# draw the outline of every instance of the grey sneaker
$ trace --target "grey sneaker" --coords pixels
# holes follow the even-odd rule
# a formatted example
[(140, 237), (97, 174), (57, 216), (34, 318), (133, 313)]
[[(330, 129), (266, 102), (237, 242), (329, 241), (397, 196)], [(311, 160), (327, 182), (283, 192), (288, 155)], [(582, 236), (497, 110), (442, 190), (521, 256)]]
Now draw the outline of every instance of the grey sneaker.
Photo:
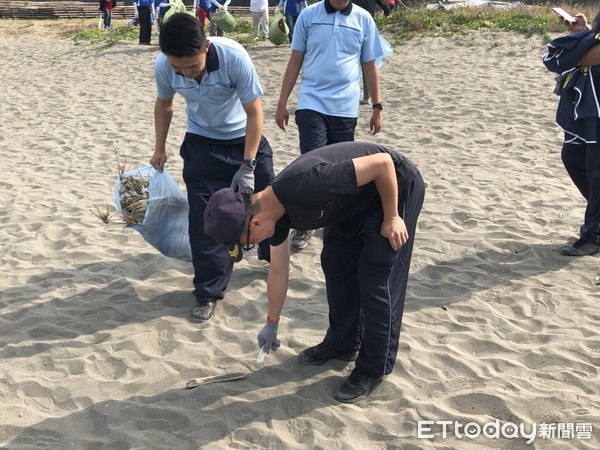
[(600, 245), (589, 241), (586, 241), (582, 239), (579, 239), (571, 245), (565, 246), (560, 249), (559, 253), (564, 256), (586, 256), (593, 255), (600, 252)]
[(305, 248), (308, 244), (309, 239), (314, 235), (315, 231), (313, 230), (306, 231), (304, 230), (294, 230), (291, 238), (292, 246), (297, 249), (301, 249)]

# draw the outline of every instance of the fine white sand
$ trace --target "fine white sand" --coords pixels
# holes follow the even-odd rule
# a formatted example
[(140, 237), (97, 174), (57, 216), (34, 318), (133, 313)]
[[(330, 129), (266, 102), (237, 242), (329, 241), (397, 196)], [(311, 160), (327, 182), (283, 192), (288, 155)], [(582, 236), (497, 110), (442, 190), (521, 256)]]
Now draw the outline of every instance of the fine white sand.
[[(0, 155), (3, 166), (0, 188), (0, 443), (8, 448), (39, 449), (256, 448), (292, 449), (534, 448), (538, 449), (600, 448), (600, 333), (598, 258), (568, 259), (557, 254), (558, 247), (577, 237), (585, 205), (560, 162), (561, 132), (554, 123), (556, 102), (553, 78), (540, 62), (545, 48), (540, 37), (498, 34), (417, 38), (398, 48), (381, 68), (385, 126), (379, 136), (368, 135), (369, 107), (363, 107), (356, 139), (388, 145), (409, 156), (419, 167), (427, 183), (426, 201), (418, 228), (396, 369), (367, 400), (355, 405), (340, 404), (331, 397), (353, 367), (338, 361), (321, 367), (303, 367), (295, 358), (302, 349), (320, 342), (327, 326), (326, 294), (319, 262), (320, 234), (301, 252), (293, 253), (290, 289), (280, 327), (281, 349), (258, 365), (256, 335), (263, 323), (266, 306), (266, 270), (252, 254), (236, 267), (226, 296), (212, 321), (199, 326), (188, 318), (192, 304), (191, 265), (161, 256), (131, 229), (100, 223), (89, 210), (112, 203), (112, 184), (117, 171), (114, 151), (127, 155), (130, 169), (147, 165), (153, 149), (153, 106), (155, 94), (152, 65), (159, 48), (124, 41), (108, 49), (64, 40), (11, 21), (0, 21), (0, 43), (2, 92)], [(434, 425), (435, 439), (418, 439), (418, 420), (488, 423), (496, 420), (521, 424), (593, 424), (592, 439), (538, 438), (529, 446), (524, 439), (444, 437)], [(275, 152), (276, 173), (298, 155), (297, 131), (292, 119), (286, 133), (275, 127), (275, 107), (290, 48), (263, 43), (249, 49), (264, 87), (265, 133)], [(185, 130), (184, 102), (179, 97), (168, 143), (170, 173), (183, 188), (178, 147)], [(184, 390), (189, 379), (237, 372), (247, 373), (246, 379)]]

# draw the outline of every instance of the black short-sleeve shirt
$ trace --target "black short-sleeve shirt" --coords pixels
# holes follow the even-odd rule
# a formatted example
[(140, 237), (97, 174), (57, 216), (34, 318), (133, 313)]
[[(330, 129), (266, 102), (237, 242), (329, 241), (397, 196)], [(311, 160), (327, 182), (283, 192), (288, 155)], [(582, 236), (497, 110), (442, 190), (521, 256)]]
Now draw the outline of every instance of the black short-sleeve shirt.
[(382, 210), (381, 201), (374, 182), (358, 187), (352, 159), (379, 153), (387, 153), (391, 155), (395, 165), (398, 183), (398, 196), (402, 195), (414, 180), (417, 169), (411, 161), (395, 151), (375, 144), (355, 142), (342, 142), (311, 151), (301, 156), (278, 174), (272, 182), (273, 192), (286, 210), (286, 214), (277, 221), (274, 234), (270, 240), (271, 245), (277, 246), (284, 242), (291, 228), (309, 230), (337, 224), (356, 216)]

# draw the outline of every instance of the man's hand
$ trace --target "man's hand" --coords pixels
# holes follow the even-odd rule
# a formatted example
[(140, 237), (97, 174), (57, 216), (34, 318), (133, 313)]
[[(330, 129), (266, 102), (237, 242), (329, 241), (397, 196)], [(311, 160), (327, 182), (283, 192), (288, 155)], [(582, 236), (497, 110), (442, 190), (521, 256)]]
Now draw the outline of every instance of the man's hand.
[(166, 151), (155, 150), (154, 154), (151, 158), (150, 163), (154, 168), (160, 172), (162, 172), (164, 168), (165, 164), (167, 160), (167, 156)]
[(272, 322), (267, 321), (267, 322), (258, 334), (257, 336), (258, 344), (261, 349), (267, 353), (276, 351), (280, 346), (280, 342), (277, 338), (278, 325)]
[(373, 111), (370, 121), (370, 131), (372, 135), (374, 135), (378, 133), (381, 129), (383, 121), (382, 115), (382, 111), (380, 109), (374, 108)]
[(234, 176), (230, 188), (235, 191), (237, 189), (238, 192), (244, 194), (250, 194), (254, 192), (255, 178), (254, 173), (254, 169), (250, 168), (245, 165), (242, 165)]
[(402, 245), (406, 243), (409, 237), (405, 222), (398, 216), (390, 218), (385, 218), (381, 226), (380, 233), (389, 240), (390, 244), (394, 251), (398, 251)]
[(276, 123), (278, 127), (284, 131), (285, 131), (285, 126), (287, 126), (289, 121), (289, 113), (286, 106), (282, 106), (278, 105), (276, 113)]

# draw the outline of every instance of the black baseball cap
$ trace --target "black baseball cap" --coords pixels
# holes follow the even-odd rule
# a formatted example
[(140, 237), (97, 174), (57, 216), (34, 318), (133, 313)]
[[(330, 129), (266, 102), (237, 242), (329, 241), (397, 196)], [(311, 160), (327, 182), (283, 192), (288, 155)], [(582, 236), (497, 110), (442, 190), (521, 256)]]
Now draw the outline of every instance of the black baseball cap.
[(226, 244), (230, 259), (235, 262), (239, 262), (242, 258), (243, 252), (240, 244), (240, 240), (243, 230), (246, 218), (245, 205), (242, 195), (229, 188), (224, 188), (211, 195), (204, 213), (204, 231), (207, 236), (219, 242)]

